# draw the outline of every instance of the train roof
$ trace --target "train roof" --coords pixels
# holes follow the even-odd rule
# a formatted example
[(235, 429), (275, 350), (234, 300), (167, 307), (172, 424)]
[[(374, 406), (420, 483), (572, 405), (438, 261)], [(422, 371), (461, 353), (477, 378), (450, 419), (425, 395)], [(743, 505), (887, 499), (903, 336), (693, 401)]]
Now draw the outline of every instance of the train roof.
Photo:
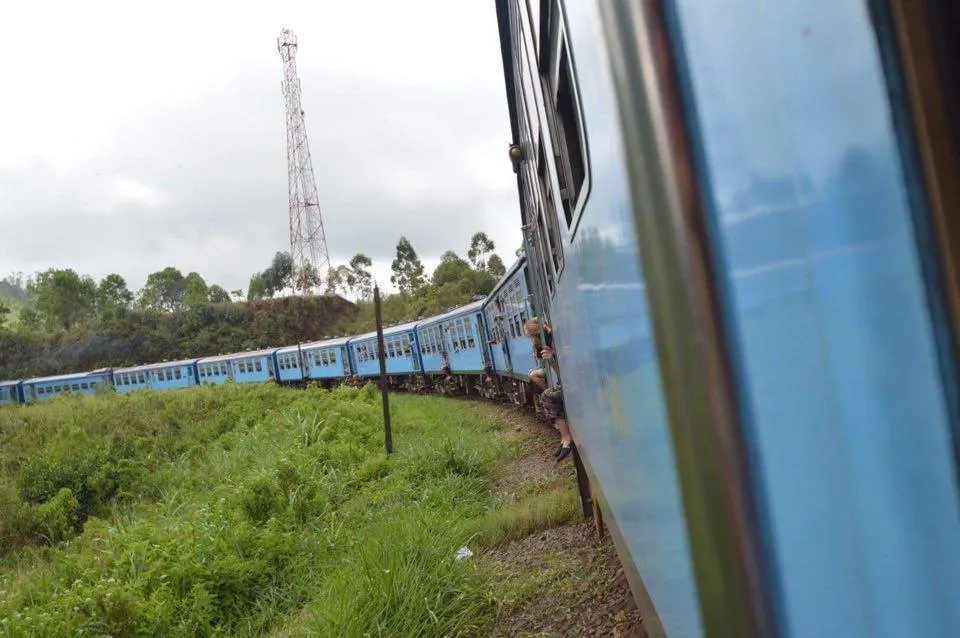
[(19, 381), (21, 380), (3, 380), (5, 381), (0, 381), (0, 387), (4, 387), (16, 385), (21, 382)]
[(486, 298), (484, 298), (450, 310), (443, 314), (424, 319), (419, 322), (419, 326), (423, 326), (428, 325), (464, 314), (480, 311), (486, 302)]
[(202, 358), (195, 361), (198, 363), (207, 363), (249, 358), (253, 357), (270, 356), (279, 349), (277, 348), (266, 348), (268, 349), (263, 349), (226, 354)]
[(99, 369), (93, 371), (78, 373), (31, 378), (23, 382), (29, 384), (45, 383), (60, 381), (67, 381), (78, 380), (92, 377), (105, 376), (110, 374), (110, 369)]
[(190, 359), (186, 360), (164, 362), (138, 365), (119, 368), (114, 368), (113, 373), (122, 373), (138, 371), (144, 371), (167, 368), (170, 367), (180, 367), (193, 364), (197, 359)]
[[(383, 332), (384, 336), (399, 333), (413, 331), (417, 325), (423, 322), (422, 320), (417, 320), (390, 327), (384, 327)], [(368, 339), (376, 336), (376, 331), (372, 331), (364, 334), (349, 338), (349, 341), (356, 341)]]
[[(329, 339), (300, 344), (299, 350), (306, 351), (328, 347), (332, 347), (346, 344), (352, 337), (347, 336), (331, 339)], [(298, 346), (287, 346), (276, 350), (278, 354), (288, 353), (298, 350)]]
[(515, 274), (522, 266), (526, 260), (526, 256), (522, 256), (515, 261), (496, 284), (491, 291), (483, 303), (485, 304), (491, 300), (496, 292), (504, 286)]

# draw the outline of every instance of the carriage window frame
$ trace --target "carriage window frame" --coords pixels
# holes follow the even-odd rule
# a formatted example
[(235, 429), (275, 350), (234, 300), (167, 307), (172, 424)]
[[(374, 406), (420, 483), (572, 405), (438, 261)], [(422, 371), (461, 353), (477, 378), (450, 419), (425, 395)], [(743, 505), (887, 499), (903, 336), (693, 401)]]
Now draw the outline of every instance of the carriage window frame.
[[(541, 51), (541, 78), (545, 100), (548, 132), (551, 138), (558, 181), (569, 190), (574, 182), (573, 167), (571, 160), (573, 153), (569, 147), (569, 142), (575, 139), (582, 175), (574, 197), (566, 196), (560, 202), (570, 241), (576, 233), (592, 186), (589, 144), (583, 113), (583, 106), (575, 62), (575, 56), (569, 40), (569, 31), (564, 9), (558, 0), (546, 0), (549, 4), (547, 18), (548, 24), (539, 47)], [(573, 131), (568, 131), (567, 119)], [(561, 117), (561, 112), (567, 112), (566, 117)]]

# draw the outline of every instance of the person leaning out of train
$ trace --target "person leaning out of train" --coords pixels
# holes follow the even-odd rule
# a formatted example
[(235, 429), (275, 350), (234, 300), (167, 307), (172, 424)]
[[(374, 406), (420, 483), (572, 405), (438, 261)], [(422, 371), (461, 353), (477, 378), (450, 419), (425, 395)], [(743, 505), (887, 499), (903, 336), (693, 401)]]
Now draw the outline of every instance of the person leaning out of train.
[[(572, 451), (572, 439), (565, 412), (562, 391), (559, 387), (555, 388), (550, 388), (544, 371), (540, 368), (535, 368), (529, 372), (532, 390), (540, 396), (540, 404), (546, 416), (554, 426), (561, 433), (561, 441), (556, 454), (557, 461), (565, 459)], [(543, 344), (540, 338), (541, 326), (538, 318), (534, 317), (525, 323), (524, 328), (525, 333), (533, 342), (535, 358), (546, 361), (559, 374), (559, 367), (554, 355), (553, 346), (552, 331), (548, 323), (543, 324)]]

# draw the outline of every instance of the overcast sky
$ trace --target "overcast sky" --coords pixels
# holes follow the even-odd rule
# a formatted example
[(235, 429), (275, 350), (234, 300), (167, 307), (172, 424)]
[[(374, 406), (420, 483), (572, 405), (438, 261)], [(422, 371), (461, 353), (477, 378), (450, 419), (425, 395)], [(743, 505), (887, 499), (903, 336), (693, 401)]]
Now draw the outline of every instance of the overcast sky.
[(299, 38), (298, 62), (308, 132), (330, 251), (334, 263), (343, 263), (359, 251), (371, 256), (380, 285), (389, 285), (389, 267), (399, 235), (407, 235), (429, 269), (448, 248), (464, 256), (469, 238), (477, 230), (488, 232), (508, 266), (521, 241), (515, 180), (508, 159), (509, 129), (494, 6), (489, 0), (312, 0), (301, 2), (226, 2), (167, 0), (152, 3), (87, 1), (3, 2), (0, 14), (0, 276), (66, 266), (97, 278), (118, 271), (136, 291), (149, 273), (172, 265), (230, 289), (245, 288), (252, 273), (267, 266), (276, 250), (289, 250), (286, 153), (280, 59), (275, 42), (282, 28), (291, 28)]

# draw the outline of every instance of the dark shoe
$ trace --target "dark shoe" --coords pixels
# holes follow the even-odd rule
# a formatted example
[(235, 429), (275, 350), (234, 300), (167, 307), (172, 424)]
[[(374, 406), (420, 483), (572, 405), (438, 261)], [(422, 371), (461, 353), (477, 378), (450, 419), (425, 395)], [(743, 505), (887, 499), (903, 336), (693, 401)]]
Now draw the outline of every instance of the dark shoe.
[(559, 454), (557, 457), (557, 462), (564, 460), (570, 454), (572, 450), (572, 445), (565, 447), (562, 446)]
[(562, 444), (560, 445), (559, 445), (557, 450), (555, 453), (555, 458), (558, 458), (562, 452), (564, 448)]

